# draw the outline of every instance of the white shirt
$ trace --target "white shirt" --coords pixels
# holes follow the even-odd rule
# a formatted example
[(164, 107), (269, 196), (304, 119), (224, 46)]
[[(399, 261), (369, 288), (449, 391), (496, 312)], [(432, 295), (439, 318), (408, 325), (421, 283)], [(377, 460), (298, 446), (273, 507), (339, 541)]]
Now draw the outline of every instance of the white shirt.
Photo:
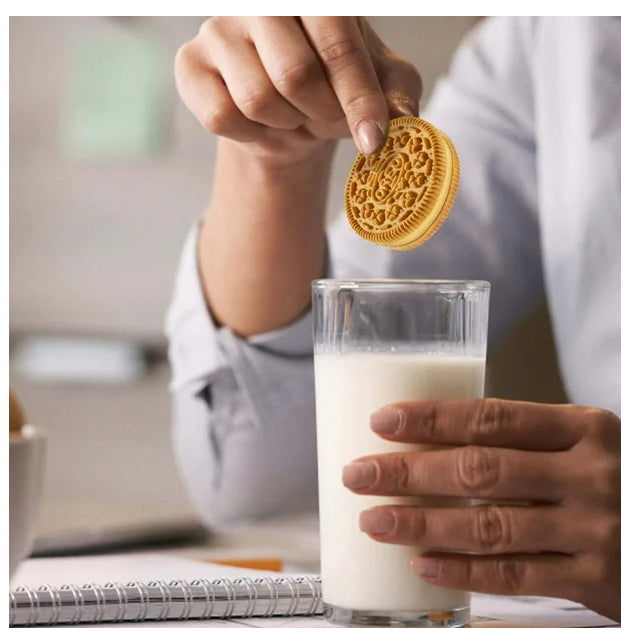
[[(456, 54), (450, 75), (438, 84), (425, 117), (450, 136), (460, 156), (461, 184), (453, 210), (437, 234), (424, 246), (411, 252), (397, 252), (369, 244), (353, 233), (342, 216), (329, 232), (329, 276), (350, 278), (369, 277), (486, 279), (492, 283), (489, 341), (498, 340), (514, 321), (547, 295), (565, 388), (572, 402), (609, 409), (620, 415), (620, 20), (616, 18), (498, 18), (486, 20), (468, 36)], [(216, 329), (206, 306), (196, 268), (196, 226), (187, 239), (167, 324), (173, 377), (175, 446), (180, 469), (201, 516), (212, 528), (259, 516), (314, 507), (316, 494), (315, 420), (310, 312), (288, 327), (243, 342), (227, 328)]]

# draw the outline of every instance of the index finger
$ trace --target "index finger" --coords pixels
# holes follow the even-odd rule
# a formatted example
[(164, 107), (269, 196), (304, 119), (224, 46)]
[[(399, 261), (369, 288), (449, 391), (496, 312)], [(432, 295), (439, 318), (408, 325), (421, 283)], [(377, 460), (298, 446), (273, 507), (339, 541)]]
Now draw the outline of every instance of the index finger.
[(388, 106), (360, 29), (354, 17), (302, 17), (302, 27), (325, 68), (329, 81), (345, 114), (350, 130), (359, 150), (365, 154), (375, 153), (382, 146), (388, 126)]
[(401, 442), (452, 445), (482, 445), (538, 451), (556, 451), (569, 449), (579, 441), (585, 429), (582, 423), (579, 406), (547, 404), (489, 398), (452, 401), (422, 401), (395, 403), (382, 408), (372, 415), (370, 423), (373, 430), (385, 439)]

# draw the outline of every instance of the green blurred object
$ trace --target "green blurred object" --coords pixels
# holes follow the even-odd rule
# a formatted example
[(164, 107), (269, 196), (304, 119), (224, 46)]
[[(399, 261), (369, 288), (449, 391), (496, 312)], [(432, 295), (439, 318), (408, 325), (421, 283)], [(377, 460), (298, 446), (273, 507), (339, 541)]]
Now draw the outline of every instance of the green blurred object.
[(84, 160), (131, 160), (159, 152), (166, 140), (167, 85), (171, 69), (160, 43), (145, 33), (127, 32), (98, 33), (77, 43), (74, 50), (74, 64), (68, 78), (69, 83), (61, 120), (61, 145), (69, 156)]

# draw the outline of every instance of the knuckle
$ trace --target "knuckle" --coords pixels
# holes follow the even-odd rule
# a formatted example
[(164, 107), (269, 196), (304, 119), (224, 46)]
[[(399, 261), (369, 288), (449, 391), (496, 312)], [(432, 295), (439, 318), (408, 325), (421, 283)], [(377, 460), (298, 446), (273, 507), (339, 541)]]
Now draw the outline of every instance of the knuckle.
[(418, 508), (406, 509), (397, 511), (394, 529), (392, 533), (395, 537), (399, 537), (410, 542), (418, 543), (425, 538), (428, 529), (427, 516), (425, 510)]
[(616, 460), (611, 457), (606, 457), (595, 464), (592, 472), (586, 480), (592, 494), (600, 506), (619, 506), (621, 495), (621, 472), (620, 461)]
[(585, 564), (586, 569), (584, 579), (584, 583), (588, 585), (604, 585), (611, 582), (611, 576), (618, 572), (618, 568), (617, 564), (611, 562), (610, 558), (604, 555), (592, 555)]
[(602, 546), (608, 549), (612, 549), (620, 546), (621, 532), (621, 524), (620, 513), (617, 512), (608, 518), (601, 519), (598, 525), (599, 534)]
[(602, 484), (605, 497), (612, 499), (616, 497), (620, 499), (621, 483), (621, 472), (620, 461), (610, 458), (606, 459), (608, 460), (603, 461), (601, 474), (602, 478)]
[(175, 54), (174, 63), (174, 68), (176, 72), (180, 72), (190, 67), (193, 61), (196, 57), (195, 46), (192, 40), (180, 46)]
[(269, 112), (275, 97), (273, 91), (268, 87), (261, 87), (256, 89), (253, 89), (243, 95), (236, 98), (236, 102), (243, 113), (249, 118), (254, 120), (263, 116)]
[(206, 132), (220, 135), (226, 131), (229, 122), (231, 118), (230, 110), (226, 107), (215, 103), (209, 103), (203, 110), (198, 117), (203, 128)]
[(415, 510), (414, 513), (412, 529), (415, 539), (419, 541), (425, 538), (427, 534), (428, 530), (427, 514), (426, 514), (425, 510), (419, 509), (421, 510)]
[[(435, 402), (431, 402), (426, 408), (422, 407), (415, 415), (414, 420), (418, 431), (430, 442), (439, 442), (441, 439), (440, 429), (438, 421), (438, 409)], [(404, 425), (410, 424), (407, 416), (408, 410), (404, 409)]]
[(601, 441), (607, 442), (612, 438), (619, 438), (621, 422), (618, 416), (607, 410), (596, 408), (587, 408), (586, 411), (592, 431), (597, 438)]
[(350, 38), (332, 38), (322, 44), (319, 50), (320, 57), (325, 65), (331, 72), (336, 73), (355, 63), (359, 55), (359, 48), (356, 42)]
[(509, 521), (506, 511), (498, 506), (492, 505), (487, 505), (478, 509), (472, 534), (472, 539), (478, 546), (481, 551), (490, 552), (504, 550), (510, 547), (512, 535)]
[(398, 491), (404, 492), (410, 489), (411, 477), (412, 474), (409, 460), (403, 455), (397, 455), (392, 460), (392, 464), (390, 469), (391, 481)]
[(510, 594), (516, 594), (522, 592), (524, 587), (527, 568), (524, 562), (511, 559), (499, 559), (494, 562), (494, 578), (497, 586), (501, 593)]
[(365, 106), (373, 104), (383, 100), (383, 95), (380, 89), (374, 88), (366, 89), (358, 94), (352, 95), (345, 101), (344, 108), (346, 112), (359, 113), (364, 110)]
[(313, 76), (315, 71), (315, 60), (301, 60), (280, 68), (272, 74), (274, 84), (279, 91), (284, 95), (293, 95), (306, 87)]
[(581, 452), (583, 463), (580, 477), (584, 485), (585, 496), (593, 498), (601, 505), (619, 505), (621, 490), (621, 440), (620, 420), (616, 415), (609, 411), (596, 408), (585, 408), (589, 426), (588, 436), (583, 443), (584, 448), (575, 448), (575, 452)]
[(473, 496), (483, 497), (489, 495), (499, 482), (500, 466), (498, 457), (492, 452), (491, 448), (473, 445), (474, 446), (465, 446), (458, 449), (456, 471), (459, 483), (465, 491)]
[(473, 443), (483, 443), (487, 442), (503, 430), (506, 420), (506, 408), (504, 403), (498, 399), (492, 398), (483, 398), (477, 400), (470, 426), (470, 435)]
[(222, 30), (223, 25), (225, 21), (225, 17), (219, 16), (213, 16), (204, 21), (201, 25), (198, 34), (202, 39), (208, 39), (217, 36)]

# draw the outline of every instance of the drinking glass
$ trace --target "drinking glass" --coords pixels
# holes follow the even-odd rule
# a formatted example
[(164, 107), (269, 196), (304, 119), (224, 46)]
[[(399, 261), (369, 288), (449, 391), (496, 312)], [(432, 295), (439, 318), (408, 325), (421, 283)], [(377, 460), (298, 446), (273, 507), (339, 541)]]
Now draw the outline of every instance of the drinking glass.
[(389, 442), (375, 434), (369, 427), (370, 414), (389, 403), (430, 399), (469, 399), (483, 397), (490, 284), (482, 281), (394, 280), (344, 280), (326, 279), (313, 282), (314, 342), (322, 585), (326, 616), (334, 622), (347, 625), (429, 627), (457, 627), (469, 621), (470, 593), (429, 585), (411, 571), (409, 562), (423, 550), (419, 547), (377, 542), (359, 530), (359, 514), (377, 504), (449, 506), (470, 504), (464, 499), (366, 496), (356, 495), (342, 484), (342, 467), (361, 456), (400, 451), (411, 451), (436, 447)]

